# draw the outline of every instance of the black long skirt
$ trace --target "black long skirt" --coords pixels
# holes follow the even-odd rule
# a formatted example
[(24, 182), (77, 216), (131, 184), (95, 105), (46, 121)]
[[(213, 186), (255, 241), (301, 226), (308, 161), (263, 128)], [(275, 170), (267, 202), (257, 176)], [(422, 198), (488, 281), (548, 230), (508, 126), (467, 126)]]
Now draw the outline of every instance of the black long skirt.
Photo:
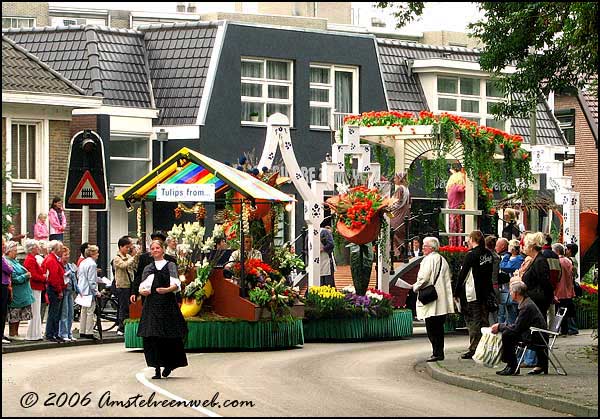
[(165, 367), (171, 369), (188, 366), (188, 364), (184, 348), (184, 343), (182, 338), (143, 337), (144, 353), (147, 365), (154, 368), (161, 367)]

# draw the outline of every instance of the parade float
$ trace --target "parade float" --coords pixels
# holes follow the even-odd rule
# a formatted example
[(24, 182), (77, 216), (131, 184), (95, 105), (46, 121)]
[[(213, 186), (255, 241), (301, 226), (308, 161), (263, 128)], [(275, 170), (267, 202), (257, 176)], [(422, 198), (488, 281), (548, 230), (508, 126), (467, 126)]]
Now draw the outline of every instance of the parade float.
[[(240, 262), (232, 266), (233, 278), (225, 278), (223, 266), (217, 263), (222, 254), (214, 249), (214, 242), (220, 238), (226, 238), (228, 242), (244, 243), (244, 236), (250, 234), (250, 222), (268, 215), (273, 205), (294, 202), (292, 198), (257, 177), (233, 168), (186, 148), (182, 148), (116, 198), (125, 201), (127, 206), (139, 211), (140, 237), (146, 237), (144, 216), (146, 201), (164, 200), (177, 203), (175, 218), (186, 212), (195, 214), (198, 222), (175, 224), (169, 232), (170, 237), (180, 242), (177, 251), (178, 268), (182, 282), (182, 298), (181, 309), (188, 326), (188, 335), (185, 344), (185, 349), (261, 349), (290, 348), (304, 344), (302, 321), (304, 308), (296, 288), (289, 286), (289, 282), (275, 267), (245, 257), (244, 246), (239, 246)], [(204, 206), (220, 203), (226, 205), (228, 217), (223, 225), (215, 227), (210, 236), (205, 238), (205, 227), (200, 224), (205, 214)], [(142, 338), (136, 336), (141, 308), (131, 305), (130, 316), (125, 325), (125, 347), (130, 348), (143, 348)], [(283, 270), (298, 266), (297, 260), (291, 255), (280, 255)]]

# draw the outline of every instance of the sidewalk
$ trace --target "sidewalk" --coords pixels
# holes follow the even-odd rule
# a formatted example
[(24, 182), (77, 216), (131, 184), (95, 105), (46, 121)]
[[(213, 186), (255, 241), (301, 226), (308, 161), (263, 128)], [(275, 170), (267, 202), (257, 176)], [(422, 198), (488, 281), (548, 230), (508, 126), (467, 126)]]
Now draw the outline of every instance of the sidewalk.
[[(75, 342), (62, 342), (64, 343), (49, 342), (44, 340), (40, 341), (12, 340), (11, 344), (2, 344), (2, 353), (10, 353), (34, 350), (43, 349), (72, 346), (77, 346), (92, 345), (104, 343), (109, 343), (124, 342), (124, 336), (118, 336), (116, 333), (116, 327), (109, 331), (105, 330), (111, 327), (114, 323), (102, 321), (103, 333), (103, 338), (102, 342), (83, 338), (79, 339), (79, 322), (73, 322), (73, 336), (78, 340)], [(27, 329), (28, 321), (20, 322), (19, 333), (19, 337), (25, 337)], [(8, 325), (5, 326), (5, 335), (9, 336)], [(42, 330), (45, 330), (45, 321), (42, 326)], [(99, 337), (98, 333), (96, 330), (94, 336)]]
[[(426, 371), (435, 379), (450, 384), (490, 394), (546, 409), (578, 416), (598, 416), (598, 364), (597, 341), (591, 339), (591, 330), (581, 330), (577, 336), (558, 337), (553, 349), (568, 375), (564, 376), (558, 375), (550, 364), (548, 375), (528, 376), (529, 369), (521, 369), (519, 376), (498, 376), (495, 372), (505, 367), (503, 362), (495, 368), (488, 368), (480, 365), (471, 360), (462, 360), (459, 355), (465, 351), (451, 351), (446, 353), (445, 360), (431, 363), (425, 363)], [(596, 345), (592, 352), (592, 342)]]

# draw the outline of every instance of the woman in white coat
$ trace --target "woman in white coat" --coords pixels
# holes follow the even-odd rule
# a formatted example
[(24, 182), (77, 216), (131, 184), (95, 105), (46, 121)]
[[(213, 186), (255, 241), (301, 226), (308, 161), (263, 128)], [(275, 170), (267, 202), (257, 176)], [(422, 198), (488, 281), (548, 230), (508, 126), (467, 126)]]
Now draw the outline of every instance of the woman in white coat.
[(417, 318), (421, 320), (425, 319), (427, 334), (432, 345), (433, 355), (426, 362), (432, 362), (444, 359), (444, 325), (446, 318), (446, 314), (454, 313), (454, 307), (451, 283), (451, 275), (449, 266), (445, 258), (438, 253), (439, 247), (439, 242), (437, 238), (433, 237), (426, 237), (423, 241), (423, 253), (425, 256), (421, 262), (417, 280), (413, 286), (413, 291), (418, 294), (419, 290), (429, 285), (434, 285), (437, 293), (437, 299), (425, 305), (417, 299), (416, 308)]

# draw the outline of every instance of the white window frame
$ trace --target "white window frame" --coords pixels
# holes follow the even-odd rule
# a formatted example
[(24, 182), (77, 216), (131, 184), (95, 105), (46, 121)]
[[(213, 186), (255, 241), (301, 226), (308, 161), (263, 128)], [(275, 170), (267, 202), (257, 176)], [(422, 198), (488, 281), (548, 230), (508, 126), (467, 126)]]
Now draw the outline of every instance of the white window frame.
[[(128, 133), (118, 132), (120, 133), (111, 132), (110, 136), (109, 143), (116, 137), (129, 138), (145, 138), (147, 141), (147, 158), (141, 158), (113, 156), (110, 147), (109, 149), (110, 155), (109, 159), (112, 163), (112, 161), (140, 161), (147, 162), (148, 166), (146, 173), (148, 173), (152, 168), (152, 146), (151, 142), (150, 135), (146, 133)], [(109, 174), (109, 184), (113, 186), (122, 186), (129, 187), (134, 183), (127, 184), (121, 183), (114, 183), (110, 182), (110, 172)]]
[[(264, 121), (260, 121), (242, 120), (240, 115), (241, 124), (252, 126), (266, 126), (268, 117), (267, 112), (267, 104), (286, 105), (290, 106), (290, 113), (289, 117), (290, 127), (294, 126), (293, 120), (294, 110), (294, 93), (293, 89), (294, 71), (293, 61), (284, 59), (259, 58), (255, 57), (242, 57), (240, 62), (248, 62), (261, 63), (263, 67), (263, 71), (264, 77), (260, 78), (248, 77), (244, 77), (240, 75), (241, 80), (240, 89), (241, 91), (241, 83), (262, 84), (262, 97), (246, 96), (242, 96), (240, 90), (240, 95), (241, 99), (240, 104), (244, 102), (253, 103), (258, 103), (262, 104), (263, 108)], [(289, 64), (290, 76), (289, 81), (272, 79), (267, 78), (267, 61), (282, 62)], [(268, 97), (268, 85), (285, 86), (289, 88), (289, 95), (288, 99), (277, 99)]]
[[(41, 197), (42, 193), (41, 186), (39, 188), (35, 186), (27, 188), (13, 186), (11, 193), (11, 205), (18, 206), (20, 215), (20, 224), (18, 233), (23, 234), (28, 233), (27, 236), (32, 238), (33, 234), (33, 225), (36, 221), (39, 213), (43, 212), (47, 213), (47, 210), (43, 210), (41, 204)], [(27, 224), (27, 194), (31, 194), (29, 193), (35, 194), (35, 205), (34, 218), (31, 224)], [(15, 202), (12, 198), (12, 194), (20, 194), (20, 202)]]
[[(35, 126), (35, 144), (38, 157), (40, 156), (43, 151), (42, 146), (42, 139), (43, 121), (39, 120), (19, 119), (11, 119), (10, 122), (11, 126), (10, 133), (10, 138), (7, 138), (7, 152), (6, 160), (10, 162), (11, 173), (10, 174), (13, 188), (22, 188), (39, 187), (41, 190), (42, 180), (42, 159), (38, 158), (34, 157), (35, 165), (36, 177), (32, 179), (28, 178), (21, 178), (16, 176), (16, 171), (20, 163), (19, 161), (15, 162), (12, 161), (12, 143), (13, 125), (31, 125)], [(19, 139), (19, 144), (21, 143), (21, 139)], [(16, 152), (20, 154), (20, 150)], [(11, 146), (8, 146), (9, 141)]]
[(23, 20), (32, 21), (33, 21), (33, 25), (29, 26), (26, 26), (26, 28), (36, 27), (37, 19), (33, 17), (14, 17), (10, 16), (4, 17), (3, 15), (2, 19), (10, 19), (11, 23), (9, 27), (5, 27), (3, 24), (3, 29), (16, 28), (22, 28), (22, 27), (18, 25), (18, 22)]
[[(319, 83), (309, 83), (309, 98), (310, 96), (310, 89), (314, 88), (316, 89), (329, 90), (329, 102), (322, 102), (310, 101), (309, 108), (326, 108), (330, 109), (330, 126), (322, 126), (310, 124), (310, 129), (321, 130), (330, 130), (335, 127), (335, 117), (334, 113), (338, 113), (335, 107), (335, 72), (348, 72), (352, 74), (352, 88), (353, 92), (352, 103), (352, 110), (350, 114), (358, 114), (359, 108), (359, 74), (358, 67), (352, 66), (335, 65), (319, 63), (310, 63), (310, 68), (320, 68), (329, 69), (330, 73), (329, 84)], [(310, 110), (309, 112), (309, 122), (310, 120)]]
[[(475, 76), (451, 73), (437, 73), (435, 79), (435, 107), (437, 112), (445, 112), (458, 115), (467, 118), (477, 118), (481, 126), (487, 126), (487, 119), (494, 119), (494, 115), (487, 112), (488, 103), (498, 103), (506, 100), (505, 98), (486, 95), (486, 82), (491, 80), (489, 77)], [(479, 79), (480, 86), (479, 91), (479, 95), (468, 95), (460, 93), (460, 80), (465, 78), (474, 79)], [(457, 94), (438, 92), (438, 82), (439, 78), (450, 78), (457, 79)], [(462, 112), (461, 107), (462, 100), (477, 100), (479, 103), (479, 113), (469, 112)], [(453, 111), (441, 110), (437, 101), (441, 98), (454, 99), (457, 101), (457, 110)], [(509, 132), (510, 128), (510, 119), (506, 119), (503, 131)]]

